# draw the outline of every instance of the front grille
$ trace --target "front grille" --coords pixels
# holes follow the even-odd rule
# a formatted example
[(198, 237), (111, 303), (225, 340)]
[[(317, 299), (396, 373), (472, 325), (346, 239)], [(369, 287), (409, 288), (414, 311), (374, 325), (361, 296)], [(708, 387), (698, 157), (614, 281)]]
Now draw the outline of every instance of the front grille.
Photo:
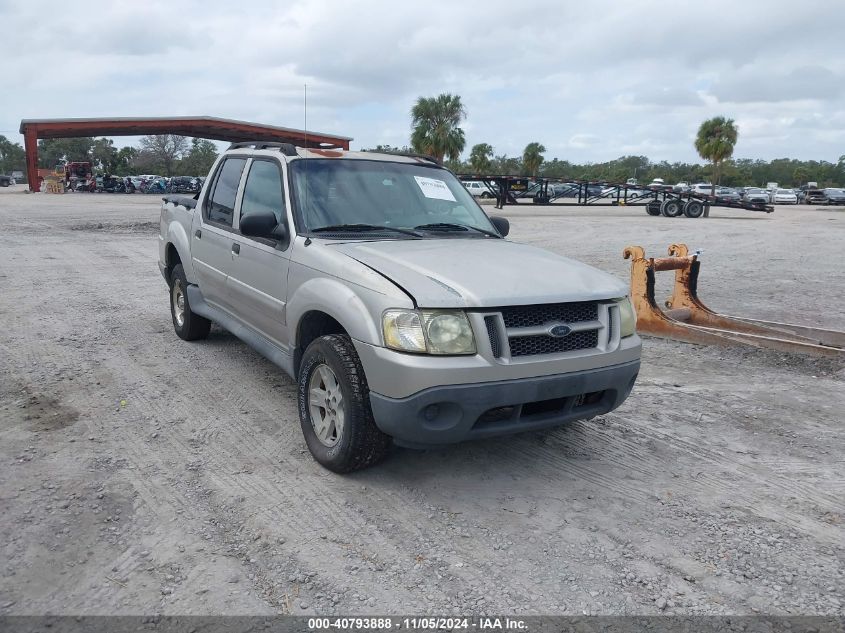
[(488, 316), (484, 319), (492, 351), (493, 357), (498, 358), (502, 357), (501, 345), (496, 327), (496, 316)]
[(510, 328), (531, 327), (553, 322), (569, 323), (598, 320), (598, 302), (570, 302), (566, 303), (506, 307), (501, 310), (506, 327)]
[(598, 330), (587, 330), (572, 333), (565, 337), (559, 338), (544, 335), (534, 336), (516, 336), (508, 338), (512, 357), (555, 353), (594, 348), (598, 346)]

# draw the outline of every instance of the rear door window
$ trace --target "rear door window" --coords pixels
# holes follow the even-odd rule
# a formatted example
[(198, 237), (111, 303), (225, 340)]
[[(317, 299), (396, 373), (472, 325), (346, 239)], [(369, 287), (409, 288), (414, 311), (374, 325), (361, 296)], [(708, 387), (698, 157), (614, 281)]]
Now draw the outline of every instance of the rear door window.
[(227, 158), (218, 173), (207, 207), (207, 221), (223, 225), (232, 228), (233, 222), (235, 202), (242, 173), (246, 162), (245, 158)]

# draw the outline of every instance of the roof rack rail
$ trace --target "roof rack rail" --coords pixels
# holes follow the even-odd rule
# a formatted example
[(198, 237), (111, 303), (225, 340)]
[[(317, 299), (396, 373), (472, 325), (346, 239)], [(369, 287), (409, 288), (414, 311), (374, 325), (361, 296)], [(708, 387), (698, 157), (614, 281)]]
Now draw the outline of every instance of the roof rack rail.
[(297, 156), (296, 146), (291, 143), (256, 141), (246, 141), (244, 142), (236, 142), (231, 144), (228, 149), (246, 148), (249, 147), (256, 149), (278, 148), (281, 152), (287, 156)]
[(360, 150), (366, 152), (382, 153), (384, 154), (401, 156), (411, 158), (415, 158), (431, 162), (438, 165), (443, 165), (438, 159), (433, 156), (425, 154), (411, 152), (393, 151), (385, 151), (377, 152), (374, 150)]

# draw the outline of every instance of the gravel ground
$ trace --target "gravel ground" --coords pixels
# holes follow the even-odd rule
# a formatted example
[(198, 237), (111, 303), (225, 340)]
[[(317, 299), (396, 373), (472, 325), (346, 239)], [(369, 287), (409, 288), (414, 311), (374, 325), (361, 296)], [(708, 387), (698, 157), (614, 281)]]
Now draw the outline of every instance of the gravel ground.
[[(841, 614), (845, 605), (843, 431), (845, 371), (841, 364), (749, 349), (714, 348), (647, 338), (639, 383), (625, 405), (611, 414), (556, 430), (419, 452), (396, 448), (383, 465), (347, 477), (328, 473), (311, 460), (298, 427), (294, 385), (283, 373), (230, 335), (216, 328), (207, 342), (181, 342), (172, 331), (164, 282), (156, 268), (157, 197), (96, 194), (24, 195), (19, 187), (0, 191), (0, 219), (4, 227), (0, 272), (0, 614), (269, 614), (273, 613), (610, 614)], [(774, 215), (715, 209), (710, 219), (652, 219), (640, 209), (554, 209), (525, 206), (507, 209), (514, 240), (534, 243), (627, 277), (622, 246), (639, 243), (656, 256), (674, 241), (704, 249), (700, 295), (718, 311), (845, 330), (844, 210), (779, 207)]]

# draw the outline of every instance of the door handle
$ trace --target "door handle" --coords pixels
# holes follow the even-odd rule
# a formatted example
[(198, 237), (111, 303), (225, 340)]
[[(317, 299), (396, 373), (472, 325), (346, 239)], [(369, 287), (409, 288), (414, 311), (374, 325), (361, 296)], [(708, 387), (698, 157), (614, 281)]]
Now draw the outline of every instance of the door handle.
[(235, 255), (239, 255), (240, 251), (240, 244), (238, 243), (233, 243), (232, 246), (232, 253)]
[(194, 234), (197, 239), (201, 239), (202, 235), (202, 231), (199, 229), (197, 229)]

